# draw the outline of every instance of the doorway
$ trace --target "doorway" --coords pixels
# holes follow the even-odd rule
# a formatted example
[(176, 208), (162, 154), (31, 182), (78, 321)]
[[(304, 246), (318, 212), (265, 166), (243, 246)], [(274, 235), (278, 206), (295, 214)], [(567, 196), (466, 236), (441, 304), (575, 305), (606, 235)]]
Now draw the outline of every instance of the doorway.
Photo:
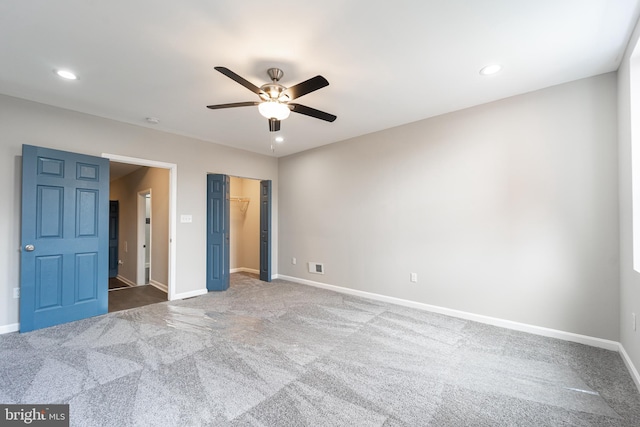
[(230, 204), (229, 208), (230, 224), (230, 273), (243, 272), (258, 274), (260, 269), (260, 189), (260, 180), (230, 176)]
[[(20, 331), (24, 332), (106, 313), (108, 304), (109, 256), (112, 252), (117, 260), (117, 251), (110, 251), (110, 219), (118, 217), (110, 209), (110, 161), (164, 169), (168, 173), (167, 198), (167, 278), (166, 283), (169, 299), (174, 299), (176, 253), (172, 248), (175, 232), (177, 178), (176, 173), (177, 165), (115, 155), (104, 154), (99, 157), (35, 146), (23, 145), (22, 161), (21, 276), (20, 289), (23, 296), (20, 300)], [(116, 220), (118, 230), (122, 223)], [(129, 249), (124, 241), (125, 252)]]
[(206, 282), (208, 291), (223, 291), (229, 288), (229, 277), (231, 272), (242, 271), (259, 274), (261, 280), (271, 282), (271, 181), (235, 177), (219, 174), (208, 174), (207, 179), (207, 275)]
[(168, 247), (168, 204), (169, 171), (165, 169), (111, 162), (109, 167), (113, 172), (110, 184), (110, 199), (119, 206), (118, 235), (119, 256), (116, 277), (109, 280), (109, 292), (108, 311), (113, 312), (158, 302), (167, 301)]
[(136, 245), (137, 257), (137, 262), (136, 285), (140, 286), (149, 284), (151, 275), (151, 252), (153, 247), (152, 242), (152, 230), (151, 226), (152, 206), (152, 189), (149, 188), (138, 192), (137, 203), (137, 218), (136, 223), (137, 227), (137, 241), (143, 243)]
[[(111, 154), (103, 154), (102, 156), (109, 159), (113, 165), (124, 165), (132, 169), (129, 172), (142, 168), (148, 170), (147, 174), (139, 173), (129, 185), (135, 187), (129, 209), (130, 226), (126, 234), (131, 237), (124, 240), (122, 231), (119, 245), (122, 253), (118, 271), (124, 272), (130, 287), (149, 284), (165, 292), (164, 301), (175, 299), (175, 276), (176, 254), (174, 249), (176, 219), (177, 165), (173, 164)], [(120, 228), (125, 227), (123, 215), (121, 215)], [(159, 179), (162, 184), (155, 184)]]

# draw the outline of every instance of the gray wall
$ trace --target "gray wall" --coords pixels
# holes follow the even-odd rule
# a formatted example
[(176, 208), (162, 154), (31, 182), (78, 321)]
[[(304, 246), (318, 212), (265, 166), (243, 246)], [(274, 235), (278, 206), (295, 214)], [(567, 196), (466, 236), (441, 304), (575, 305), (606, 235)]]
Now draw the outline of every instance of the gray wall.
[[(279, 159), (280, 274), (509, 320), (617, 341), (619, 336), (618, 199), (616, 73), (609, 73), (390, 129)], [(306, 262), (325, 262), (326, 275), (308, 274)], [(409, 282), (410, 272), (418, 273), (418, 283)]]
[[(206, 173), (217, 173), (274, 180), (274, 269), (278, 273), (475, 313), (623, 342), (636, 364), (640, 366), (640, 351), (637, 336), (624, 332), (629, 308), (640, 314), (640, 279), (630, 266), (630, 245), (624, 231), (630, 229), (630, 190), (628, 118), (622, 95), (620, 101), (621, 169), (620, 174), (622, 243), (618, 237), (617, 76), (613, 73), (567, 84), (395, 128), (277, 160), (273, 158), (0, 95), (0, 176), (5, 184), (0, 190), (0, 233), (5, 237), (0, 245), (0, 327), (18, 322), (18, 300), (12, 298), (12, 288), (19, 286), (20, 162), (21, 144), (30, 144), (95, 155), (109, 153), (178, 164), (178, 214), (192, 214), (194, 223), (176, 225), (177, 294), (205, 288), (205, 215)], [(306, 273), (306, 261), (325, 262), (325, 276)], [(619, 251), (622, 247), (622, 289), (619, 285)], [(409, 272), (418, 272), (418, 284), (409, 283)], [(622, 77), (618, 88), (623, 95), (628, 85)], [(295, 255), (298, 265), (289, 263)]]
[[(190, 138), (153, 130), (0, 95), (0, 180), (3, 184), (0, 188), (0, 233), (3, 237), (0, 243), (0, 328), (18, 323), (18, 300), (12, 297), (12, 289), (19, 286), (19, 273), (21, 164), (21, 144), (29, 144), (99, 156), (103, 153), (107, 153), (177, 164), (177, 215), (193, 214), (193, 223), (177, 223), (175, 242), (177, 257), (176, 276), (176, 293), (181, 294), (205, 289), (206, 209), (206, 173), (219, 173), (261, 179), (271, 179), (277, 189), (277, 159)], [(274, 270), (277, 274), (277, 242), (278, 194), (274, 192), (273, 249)]]
[[(636, 368), (640, 368), (640, 329), (633, 332), (632, 323), (632, 313), (640, 314), (640, 274), (634, 270), (633, 260), (634, 256), (633, 239), (634, 228), (633, 224), (632, 171), (632, 145), (630, 96), (631, 92), (630, 74), (632, 50), (640, 37), (640, 25), (638, 25), (632, 38), (618, 73), (619, 158), (620, 169), (619, 180), (620, 208), (620, 269), (621, 273), (620, 288), (620, 341)], [(633, 60), (636, 71), (640, 76), (640, 57)], [(633, 111), (637, 127), (639, 123), (638, 111)], [(636, 135), (636, 149), (640, 143), (640, 135)], [(640, 213), (636, 212), (637, 221), (640, 221)], [(634, 166), (640, 169), (640, 161)], [(636, 192), (640, 187), (640, 181), (636, 186)], [(634, 80), (635, 86), (640, 83)]]

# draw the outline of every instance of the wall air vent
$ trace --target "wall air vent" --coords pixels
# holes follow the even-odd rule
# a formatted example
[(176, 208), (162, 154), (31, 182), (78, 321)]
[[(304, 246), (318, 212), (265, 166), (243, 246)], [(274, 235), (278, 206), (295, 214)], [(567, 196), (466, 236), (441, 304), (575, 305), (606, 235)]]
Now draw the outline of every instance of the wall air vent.
[(323, 263), (309, 262), (308, 264), (308, 268), (310, 273), (319, 274), (324, 274), (324, 265)]

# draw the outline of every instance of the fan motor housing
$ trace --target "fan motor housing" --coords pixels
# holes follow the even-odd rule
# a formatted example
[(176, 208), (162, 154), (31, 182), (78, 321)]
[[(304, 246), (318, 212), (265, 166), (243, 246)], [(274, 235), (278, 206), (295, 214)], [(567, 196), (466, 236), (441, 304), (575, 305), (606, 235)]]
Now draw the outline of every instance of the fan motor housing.
[[(264, 94), (260, 93), (260, 97), (265, 100), (282, 101), (286, 101), (290, 98), (284, 94), (284, 97), (283, 93), (287, 88), (279, 84), (274, 82), (275, 83), (267, 83), (261, 86), (260, 89)], [(285, 99), (280, 99), (282, 95)]]
[(272, 80), (272, 81), (276, 82), (280, 80), (283, 76), (284, 74), (282, 70), (278, 68), (268, 68), (267, 73)]

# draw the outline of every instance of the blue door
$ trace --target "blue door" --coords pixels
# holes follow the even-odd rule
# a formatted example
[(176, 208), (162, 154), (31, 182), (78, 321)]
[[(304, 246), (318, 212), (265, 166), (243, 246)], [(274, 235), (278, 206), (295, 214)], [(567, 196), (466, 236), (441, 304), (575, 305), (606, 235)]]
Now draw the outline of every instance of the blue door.
[(118, 240), (119, 232), (119, 201), (109, 201), (109, 269), (108, 278), (115, 278), (118, 273), (118, 250), (119, 238)]
[(106, 159), (32, 146), (23, 145), (21, 259), (20, 331), (24, 332), (106, 313), (108, 308), (109, 163)]
[(230, 253), (229, 231), (230, 227), (229, 210), (229, 198), (230, 179), (228, 175), (210, 174), (207, 177), (207, 249), (206, 253), (207, 261), (207, 275), (206, 286), (209, 291), (222, 291), (228, 289), (229, 285)]
[(260, 184), (260, 280), (270, 282), (271, 280), (271, 196), (271, 180), (263, 180)]

